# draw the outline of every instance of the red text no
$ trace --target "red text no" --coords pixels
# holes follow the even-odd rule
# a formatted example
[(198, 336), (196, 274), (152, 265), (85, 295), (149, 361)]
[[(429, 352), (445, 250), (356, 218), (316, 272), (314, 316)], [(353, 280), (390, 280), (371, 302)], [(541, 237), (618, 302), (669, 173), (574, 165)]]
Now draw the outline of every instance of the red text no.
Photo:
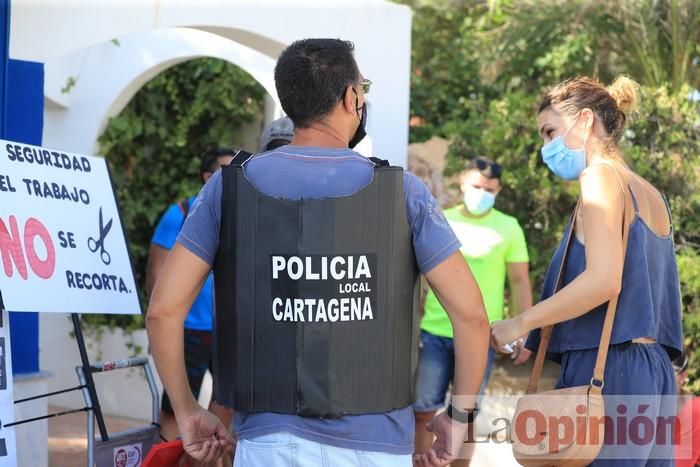
[[(10, 278), (14, 275), (13, 264), (22, 279), (26, 280), (28, 276), (27, 262), (34, 274), (43, 279), (51, 278), (55, 270), (56, 257), (54, 244), (46, 227), (38, 220), (34, 218), (28, 218), (25, 223), (22, 237), (20, 233), (16, 216), (9, 215), (9, 227), (0, 217), (0, 254), (5, 275)], [(37, 239), (43, 242), (47, 253), (45, 259), (39, 258), (35, 248), (35, 243)]]

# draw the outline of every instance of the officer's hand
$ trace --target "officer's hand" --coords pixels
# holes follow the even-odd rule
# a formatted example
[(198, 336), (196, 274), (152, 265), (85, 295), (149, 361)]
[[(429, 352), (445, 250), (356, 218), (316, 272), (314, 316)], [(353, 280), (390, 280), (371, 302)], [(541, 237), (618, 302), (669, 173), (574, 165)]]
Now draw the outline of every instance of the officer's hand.
[(234, 443), (233, 438), (221, 421), (215, 415), (200, 407), (191, 412), (183, 414), (176, 414), (176, 419), (181, 436), (184, 450), (194, 459), (207, 462), (212, 462), (225, 455), (232, 455)]
[(413, 459), (414, 466), (421, 467), (440, 467), (449, 465), (452, 461), (456, 459), (466, 439), (469, 425), (452, 420), (445, 411), (434, 417), (432, 421), (426, 425), (427, 430), (433, 433), (436, 437), (434, 444), (427, 452), (416, 454)]

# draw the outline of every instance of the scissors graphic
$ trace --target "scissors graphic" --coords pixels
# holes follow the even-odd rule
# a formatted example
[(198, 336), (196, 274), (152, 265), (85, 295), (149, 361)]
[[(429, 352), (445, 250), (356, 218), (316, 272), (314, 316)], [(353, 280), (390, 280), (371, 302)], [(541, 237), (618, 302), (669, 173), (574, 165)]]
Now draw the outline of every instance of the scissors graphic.
[(94, 237), (89, 237), (88, 242), (88, 247), (91, 252), (95, 252), (100, 248), (100, 256), (102, 260), (105, 265), (109, 265), (111, 262), (111, 257), (109, 253), (104, 249), (104, 241), (112, 226), (113, 219), (110, 219), (105, 227), (103, 220), (102, 209), (100, 206), (99, 215), (99, 231), (100, 229), (99, 239), (92, 238)]

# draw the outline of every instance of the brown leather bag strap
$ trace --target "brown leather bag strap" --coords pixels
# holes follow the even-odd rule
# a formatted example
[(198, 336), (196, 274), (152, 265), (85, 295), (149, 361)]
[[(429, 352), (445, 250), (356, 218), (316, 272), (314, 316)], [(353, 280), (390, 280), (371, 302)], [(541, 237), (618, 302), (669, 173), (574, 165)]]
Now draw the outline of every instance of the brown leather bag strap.
[[(540, 341), (533, 365), (528, 384), (526, 393), (531, 394), (537, 392), (540, 378), (543, 368), (545, 356), (551, 335), (553, 330), (553, 326), (545, 326), (540, 331)], [(569, 247), (571, 243), (580, 202), (577, 202), (569, 224), (564, 245), (563, 255), (560, 264), (555, 285), (554, 294), (561, 288)]]
[[(604, 384), (604, 373), (611, 337), (619, 296), (619, 294), (609, 301), (602, 330), (596, 362), (591, 382), (591, 391), (598, 393), (602, 392)], [(608, 164), (613, 170), (618, 179), (623, 192), (623, 197), (624, 201), (623, 208), (622, 227), (622, 251), (623, 269), (625, 261), (627, 249), (629, 233), (633, 213), (630, 212), (630, 203), (627, 202), (627, 197), (632, 195), (631, 188), (627, 180), (623, 181), (621, 175), (612, 164)]]
[[(591, 381), (591, 391), (600, 393), (604, 385), (604, 372), (619, 295), (609, 301), (600, 341), (594, 372)], [(540, 342), (527, 388), (527, 395), (537, 392), (546, 353), (553, 328), (553, 326), (547, 326), (541, 329)], [(605, 164), (611, 167), (618, 179), (623, 195), (622, 239), (623, 245), (623, 266), (625, 261), (628, 239), (631, 216), (629, 203), (627, 201), (628, 193), (631, 189), (627, 181), (623, 181), (621, 175), (612, 164)], [(564, 252), (557, 277), (554, 293), (560, 290), (564, 272), (565, 264), (568, 254), (568, 250), (574, 232), (576, 218), (580, 205), (580, 200), (574, 211), (567, 235)]]

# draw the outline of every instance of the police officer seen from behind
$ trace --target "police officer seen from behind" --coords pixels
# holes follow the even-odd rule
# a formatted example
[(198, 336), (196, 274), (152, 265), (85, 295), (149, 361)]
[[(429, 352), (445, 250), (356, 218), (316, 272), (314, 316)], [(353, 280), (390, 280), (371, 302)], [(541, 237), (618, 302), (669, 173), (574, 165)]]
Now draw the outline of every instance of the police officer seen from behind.
[[(460, 245), (432, 195), (416, 177), (379, 159), (370, 159), (352, 150), (365, 134), (367, 115), (366, 97), (372, 83), (362, 75), (355, 60), (353, 43), (335, 39), (310, 39), (294, 42), (279, 57), (274, 74), (280, 104), (295, 126), (292, 144), (248, 158), (239, 156), (205, 185), (167, 260), (153, 294), (147, 317), (150, 343), (160, 376), (169, 394), (186, 451), (198, 459), (211, 460), (220, 456), (234, 444), (220, 420), (197, 405), (188, 387), (182, 349), (182, 322), (204, 279), (214, 269), (216, 303), (214, 376), (218, 402), (235, 409), (234, 426), (238, 438), (235, 466), (397, 466), (449, 464), (465, 436), (486, 364), (489, 341), (488, 321), (480, 291), (459, 249)], [(467, 396), (431, 421), (430, 428), (437, 438), (431, 448), (412, 459), (414, 427), (413, 407), (418, 345), (417, 294), (419, 272), (424, 274), (451, 319), (455, 341), (455, 370), (453, 394)]]

